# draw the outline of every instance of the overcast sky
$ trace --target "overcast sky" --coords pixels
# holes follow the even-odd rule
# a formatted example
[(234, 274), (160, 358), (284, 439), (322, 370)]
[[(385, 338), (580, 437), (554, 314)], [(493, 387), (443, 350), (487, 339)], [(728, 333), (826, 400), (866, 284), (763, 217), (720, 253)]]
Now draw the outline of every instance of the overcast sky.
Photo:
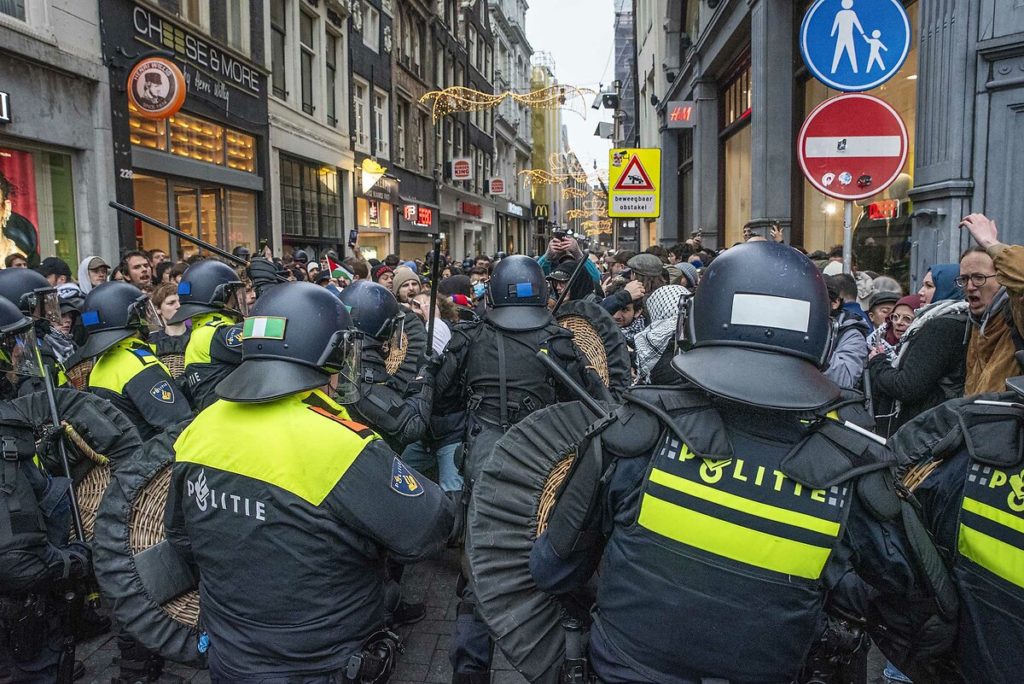
[[(555, 75), (560, 83), (597, 90), (600, 83), (607, 85), (614, 80), (613, 27), (614, 21), (613, 0), (529, 0), (530, 4), (526, 17), (528, 39), (535, 52), (550, 52), (555, 62)], [(563, 123), (568, 127), (571, 146), (588, 172), (593, 171), (593, 161), (597, 158), (600, 168), (606, 168), (610, 142), (593, 136), (599, 120), (611, 121), (611, 112), (603, 109), (599, 112), (590, 108), (592, 99), (586, 103), (586, 119), (567, 109), (563, 109)]]

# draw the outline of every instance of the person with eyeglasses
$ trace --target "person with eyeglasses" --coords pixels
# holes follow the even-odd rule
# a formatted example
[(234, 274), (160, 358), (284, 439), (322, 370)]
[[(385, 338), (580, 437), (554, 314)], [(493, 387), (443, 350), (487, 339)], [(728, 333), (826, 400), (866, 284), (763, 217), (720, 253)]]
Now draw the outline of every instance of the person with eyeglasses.
[(999, 243), (997, 225), (991, 218), (975, 213), (964, 218), (960, 226), (967, 229), (977, 244), (964, 252), (960, 260), (960, 272), (956, 282), (965, 290), (969, 311), (968, 348), (966, 362), (965, 396), (1002, 391), (1007, 378), (1019, 375), (1022, 369), (1015, 357), (1016, 352), (1024, 348), (1021, 332), (1024, 328), (1024, 247)]

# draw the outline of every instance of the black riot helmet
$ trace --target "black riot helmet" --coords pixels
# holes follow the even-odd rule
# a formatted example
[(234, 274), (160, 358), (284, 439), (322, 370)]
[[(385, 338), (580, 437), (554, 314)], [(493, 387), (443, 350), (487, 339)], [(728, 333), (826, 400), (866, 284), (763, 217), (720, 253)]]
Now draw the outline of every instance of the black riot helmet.
[(342, 403), (352, 403), (358, 399), (358, 379), (361, 335), (353, 329), (352, 320), (341, 301), (327, 290), (310, 283), (297, 282), (278, 285), (257, 300), (243, 326), (242, 363), (216, 386), (216, 391), (224, 399), (237, 402), (265, 402), (326, 385), (333, 374), (340, 375), (336, 398)]
[(834, 335), (827, 290), (821, 273), (807, 257), (785, 245), (768, 241), (744, 244), (731, 248), (715, 259), (705, 271), (698, 291), (685, 305), (673, 367), (687, 379), (712, 395), (755, 406), (788, 410), (813, 410), (828, 404), (839, 396), (839, 388), (819, 371), (828, 366)]
[(289, 281), (289, 272), (274, 261), (261, 257), (253, 257), (247, 268), (247, 274), (254, 287), (257, 297), (261, 296), (272, 286)]
[(47, 320), (59, 325), (61, 318), (58, 292), (43, 275), (32, 269), (16, 268), (0, 269), (0, 295), (14, 304), (23, 312), (30, 316)]
[(111, 281), (101, 284), (90, 291), (86, 296), (80, 320), (86, 335), (86, 340), (80, 352), (81, 358), (91, 358), (99, 355), (120, 341), (141, 333), (145, 334), (149, 328), (159, 328), (159, 320), (148, 295), (132, 285), (124, 282)]
[(246, 246), (242, 245), (239, 245), (232, 249), (232, 255), (249, 262), (251, 255), (250, 251)]
[(234, 270), (230, 266), (213, 259), (205, 259), (188, 267), (179, 282), (177, 292), (179, 296), (180, 307), (168, 323), (176, 324), (203, 313), (220, 312), (244, 316), (246, 307), (246, 295), (244, 285)]
[(405, 314), (391, 291), (379, 284), (363, 280), (359, 280), (344, 288), (341, 293), (341, 300), (351, 317), (355, 328), (368, 337), (380, 342), (391, 341), (392, 344), (400, 344), (404, 325)]
[(541, 328), (552, 320), (547, 308), (548, 298), (548, 286), (541, 267), (535, 260), (523, 255), (516, 255), (503, 259), (494, 269), (489, 282), (490, 301), (493, 308), (487, 315), (488, 319), (498, 327), (510, 330), (529, 330)]
[(0, 296), (0, 372), (13, 372), (21, 376), (43, 377), (42, 362), (38, 352), (38, 344), (33, 320), (8, 299)]

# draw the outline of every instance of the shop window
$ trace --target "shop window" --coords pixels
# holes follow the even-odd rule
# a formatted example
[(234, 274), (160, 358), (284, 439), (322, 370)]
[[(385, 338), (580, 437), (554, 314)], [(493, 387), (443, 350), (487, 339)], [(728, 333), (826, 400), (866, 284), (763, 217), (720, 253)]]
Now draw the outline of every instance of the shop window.
[[(135, 209), (165, 223), (170, 223), (168, 192), (168, 180), (161, 178), (149, 176), (136, 172), (133, 177), (133, 192)], [(137, 230), (142, 230), (137, 236), (143, 249), (161, 249), (172, 255), (169, 233), (163, 231), (143, 222), (139, 222)]]
[(0, 0), (0, 14), (6, 15), (22, 21), (26, 20), (25, 0)]
[(57, 256), (65, 261), (75, 270), (78, 259), (71, 156), (56, 152), (0, 148), (0, 268), (8, 254), (19, 253), (27, 256), (31, 266), (37, 263), (40, 257)]
[(750, 124), (751, 111), (751, 72), (749, 54), (740, 59), (732, 77), (726, 81), (721, 93), (722, 109), (722, 118), (721, 122), (724, 165), (723, 191), (724, 227), (721, 245), (726, 247), (743, 240), (743, 228), (751, 218), (752, 186), (752, 132)]
[(133, 145), (163, 151), (168, 151), (176, 155), (251, 173), (256, 173), (256, 143), (254, 137), (236, 130), (224, 127), (204, 119), (179, 112), (168, 120), (155, 121), (138, 116), (137, 111), (129, 104), (130, 139)]
[(216, 164), (223, 164), (224, 150), (224, 128), (217, 124), (184, 114), (179, 113), (169, 118), (170, 138), (170, 150), (172, 154), (186, 157), (199, 161)]
[(286, 28), (286, 0), (270, 0), (271, 49), (271, 62), (272, 90), (273, 95), (282, 99), (287, 99)]
[(389, 230), (392, 228), (392, 217), (391, 204), (363, 198), (357, 198), (356, 203), (356, 212), (357, 222), (359, 226)]
[(137, 109), (129, 102), (130, 119), (129, 123), (130, 131), (129, 137), (132, 144), (162, 151), (167, 151), (167, 124), (165, 119), (155, 120), (142, 117), (137, 115)]
[(255, 137), (228, 129), (226, 135), (227, 166), (231, 168), (252, 173), (256, 171), (255, 166), (256, 162), (255, 151)]
[[(918, 64), (918, 40), (912, 40), (908, 57), (900, 71), (882, 86), (867, 92), (887, 102), (899, 113), (907, 128), (910, 148), (903, 173), (889, 189), (873, 197), (856, 202), (854, 209), (854, 255), (860, 269), (886, 273), (906, 282), (909, 260), (912, 208), (908, 193), (913, 187)], [(795, 173), (803, 188), (803, 247), (809, 252), (828, 249), (843, 242), (843, 202), (823, 195), (804, 179), (798, 165), (794, 163)], [(841, 94), (814, 79), (809, 79), (804, 83), (803, 120), (821, 102)], [(877, 215), (899, 214), (893, 218), (871, 218), (870, 206), (884, 200), (896, 200), (899, 209), (894, 212), (887, 206), (885, 212), (873, 212)], [(918, 35), (921, 2), (913, 2), (907, 9), (913, 35)]]
[(280, 166), (283, 234), (319, 238), (341, 238), (343, 226), (338, 171), (332, 167), (320, 166), (281, 154)]
[(742, 240), (742, 229), (751, 217), (752, 183), (752, 167), (751, 160), (752, 130), (750, 126), (744, 126), (741, 130), (727, 139), (724, 145), (725, 167), (725, 236), (721, 246), (727, 247)]
[(256, 234), (255, 229), (257, 217), (256, 193), (230, 189), (226, 193), (226, 242), (228, 247), (232, 249), (238, 246), (246, 246), (252, 253), (256, 253)]
[(301, 105), (304, 112), (311, 115), (314, 113), (314, 89), (313, 85), (315, 58), (315, 42), (314, 38), (316, 26), (316, 18), (304, 12), (300, 12), (299, 16), (301, 96)]
[(337, 114), (337, 67), (338, 37), (328, 31), (325, 38), (326, 89), (326, 113), (328, 126), (336, 127), (338, 123)]

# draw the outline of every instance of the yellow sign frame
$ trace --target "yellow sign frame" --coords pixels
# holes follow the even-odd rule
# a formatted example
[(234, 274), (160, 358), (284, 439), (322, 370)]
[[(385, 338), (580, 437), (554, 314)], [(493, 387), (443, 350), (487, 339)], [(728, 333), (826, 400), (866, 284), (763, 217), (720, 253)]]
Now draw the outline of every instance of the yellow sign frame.
[[(661, 198), (661, 150), (656, 148), (614, 148), (609, 151), (608, 216), (612, 218), (660, 218)], [(632, 172), (627, 179), (622, 179), (628, 169)], [(629, 183), (635, 184), (639, 189), (629, 189)], [(635, 173), (637, 163), (642, 173)]]

